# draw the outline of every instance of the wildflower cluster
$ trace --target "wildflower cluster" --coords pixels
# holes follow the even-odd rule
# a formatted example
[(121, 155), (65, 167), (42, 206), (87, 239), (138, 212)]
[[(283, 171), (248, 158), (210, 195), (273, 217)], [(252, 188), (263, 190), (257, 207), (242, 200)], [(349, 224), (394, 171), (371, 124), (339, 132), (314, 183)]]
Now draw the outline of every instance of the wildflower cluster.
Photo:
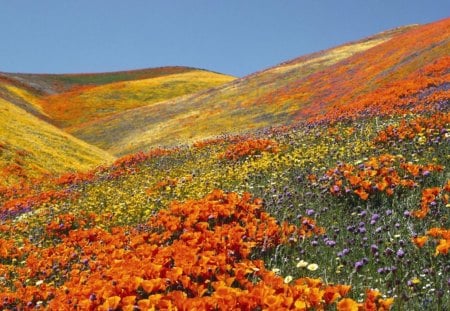
[(433, 237), (435, 239), (439, 239), (435, 249), (435, 256), (440, 254), (447, 255), (450, 249), (450, 229), (446, 229), (440, 228), (435, 227), (428, 230), (425, 236), (421, 236), (413, 237), (412, 240), (417, 247), (422, 248), (428, 241), (429, 237)]
[[(217, 190), (200, 200), (179, 203), (175, 202), (168, 208), (151, 217), (147, 223), (134, 227), (115, 227), (110, 232), (96, 228), (92, 220), (97, 215), (88, 215), (85, 220), (78, 220), (72, 214), (62, 215), (56, 220), (48, 224), (46, 230), (59, 238), (60, 242), (46, 247), (38, 247), (26, 240), (19, 247), (15, 241), (4, 239), (0, 240), (2, 248), (0, 271), (10, 276), (0, 283), (2, 290), (0, 302), (2, 308), (32, 309), (39, 307), (63, 310), (68, 309), (128, 310), (156, 308), (219, 309), (239, 308), (249, 310), (260, 308), (275, 310), (322, 308), (326, 305), (335, 303), (347, 295), (350, 285), (325, 285), (319, 279), (302, 278), (286, 283), (283, 278), (266, 269), (263, 261), (251, 258), (254, 249), (270, 249), (294, 239), (305, 238), (319, 232), (312, 220), (303, 221), (304, 226), (298, 227), (285, 223), (279, 225), (276, 220), (263, 211), (261, 199), (252, 199), (248, 193), (241, 197), (233, 193), (226, 194)], [(377, 300), (377, 304), (383, 309), (391, 301)], [(376, 302), (369, 296), (366, 304)], [(13, 264), (18, 260), (22, 261), (21, 266)]]
[[(422, 196), (420, 205), (420, 209), (412, 211), (412, 216), (423, 219), (431, 210), (431, 208), (436, 209), (438, 208), (439, 201), (443, 201), (443, 204), (448, 204), (450, 196), (450, 179), (443, 188), (437, 187), (427, 188), (422, 191)], [(441, 199), (439, 198), (440, 194), (442, 197)]]
[(227, 159), (232, 160), (237, 160), (245, 157), (254, 155), (259, 154), (263, 152), (267, 152), (276, 153), (280, 151), (279, 147), (277, 142), (272, 140), (266, 139), (251, 139), (243, 141), (230, 145), (225, 152), (223, 156)]
[[(395, 118), (376, 118), (350, 124), (344, 122), (328, 126), (310, 126), (300, 125), (279, 129), (267, 129), (254, 136), (223, 136), (192, 147), (183, 146), (172, 149), (156, 149), (122, 158), (109, 167), (100, 167), (91, 172), (67, 174), (56, 178), (47, 178), (0, 189), (2, 207), (5, 212), (0, 224), (1, 251), (0, 293), (4, 309), (120, 309), (175, 308), (180, 302), (193, 308), (217, 308), (235, 304), (236, 308), (347, 309), (373, 309), (370, 300), (380, 308), (428, 309), (448, 303), (447, 274), (450, 270), (445, 252), (445, 234), (430, 237), (423, 228), (448, 228), (447, 188), (448, 146), (444, 130), (448, 124), (435, 128), (433, 122), (422, 122), (427, 143), (422, 146), (420, 137), (397, 139), (395, 128), (386, 141), (373, 141), (381, 130), (398, 123)], [(220, 157), (230, 146), (245, 145), (250, 140), (268, 140), (271, 146), (284, 146), (275, 153), (263, 149), (235, 160), (224, 161)], [(417, 206), (430, 208), (425, 218), (414, 217)], [(250, 198), (246, 191), (264, 201), (264, 212), (260, 200)], [(435, 253), (439, 245), (438, 256), (423, 256), (424, 252)], [(422, 249), (410, 243), (410, 239), (423, 244)], [(335, 187), (339, 186), (339, 192), (328, 195)], [(406, 118), (412, 120), (420, 118), (411, 115)]]
[(406, 121), (402, 120), (398, 126), (391, 125), (387, 126), (385, 130), (380, 131), (374, 141), (377, 143), (385, 143), (394, 144), (406, 140), (410, 140), (417, 139), (419, 143), (423, 144), (427, 142), (429, 143), (434, 142), (436, 143), (450, 138), (450, 134), (448, 134), (446, 126), (450, 121), (450, 113), (437, 113), (430, 116), (419, 116), (410, 121)]
[(434, 171), (442, 171), (443, 167), (438, 165), (429, 164), (425, 165), (414, 164), (410, 162), (405, 162), (404, 157), (397, 157), (389, 154), (385, 154), (378, 157), (373, 157), (362, 163), (356, 166), (351, 164), (341, 163), (336, 167), (327, 171), (322, 179), (330, 185), (329, 190), (333, 195), (340, 196), (350, 193), (355, 193), (361, 200), (367, 200), (371, 194), (382, 192), (386, 192), (387, 195), (393, 195), (395, 189), (400, 186), (412, 189), (419, 181)]

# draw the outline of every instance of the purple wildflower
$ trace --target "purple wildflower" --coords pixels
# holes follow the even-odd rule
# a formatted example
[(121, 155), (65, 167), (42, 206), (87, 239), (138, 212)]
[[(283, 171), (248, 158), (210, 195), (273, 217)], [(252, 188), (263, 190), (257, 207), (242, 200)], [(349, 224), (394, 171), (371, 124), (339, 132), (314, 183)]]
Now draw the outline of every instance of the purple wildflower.
[(357, 271), (361, 269), (364, 265), (363, 261), (357, 261), (354, 266), (355, 266), (355, 270), (357, 270)]
[(386, 250), (384, 252), (385, 255), (388, 256), (392, 255), (394, 252), (391, 248), (386, 248)]
[(377, 271), (379, 274), (382, 274), (386, 272), (386, 268), (382, 267), (383, 268), (378, 268)]
[(377, 251), (378, 253), (378, 246), (374, 244), (372, 244), (370, 248), (371, 248), (371, 251), (374, 255)]
[(336, 245), (336, 242), (332, 240), (328, 240), (327, 242), (326, 240), (326, 245), (332, 247)]
[(402, 258), (405, 256), (405, 253), (403, 249), (401, 247), (397, 252), (397, 254), (396, 252), (397, 257)]

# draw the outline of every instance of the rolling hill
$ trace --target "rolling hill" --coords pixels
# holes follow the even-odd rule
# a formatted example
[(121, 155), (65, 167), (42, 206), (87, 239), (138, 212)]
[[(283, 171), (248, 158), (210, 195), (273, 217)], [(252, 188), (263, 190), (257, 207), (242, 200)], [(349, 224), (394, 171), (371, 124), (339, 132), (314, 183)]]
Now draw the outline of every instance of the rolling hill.
[(60, 75), (36, 74), (0, 73), (0, 103), (2, 108), (0, 129), (2, 148), (1, 168), (8, 177), (2, 180), (1, 185), (9, 184), (46, 174), (59, 174), (68, 171), (91, 169), (98, 165), (109, 163), (115, 158), (109, 153), (78, 139), (67, 133), (64, 128), (68, 126), (82, 126), (104, 116), (109, 116), (122, 111), (194, 92), (219, 85), (235, 78), (203, 70), (184, 67), (162, 67), (149, 69), (120, 72), (89, 74), (74, 74)]
[[(144, 150), (152, 146), (182, 144), (224, 133), (234, 133), (277, 125), (294, 123), (300, 121), (317, 122), (331, 115), (336, 119), (362, 116), (370, 109), (386, 114), (393, 105), (404, 105), (406, 111), (420, 98), (432, 93), (439, 97), (428, 98), (427, 105), (448, 97), (448, 74), (446, 70), (450, 33), (450, 18), (427, 25), (403, 27), (355, 42), (293, 60), (217, 87), (185, 97), (125, 111), (70, 130), (73, 135), (118, 155)], [(434, 90), (439, 90), (439, 96)]]
[(42, 120), (12, 103), (0, 98), (0, 171), (1, 175), (0, 186), (12, 185), (29, 179), (41, 177), (42, 175), (59, 174), (69, 171), (87, 170), (101, 164), (111, 163), (114, 159), (110, 154), (70, 135)]
[(152, 104), (214, 87), (230, 81), (234, 79), (233, 77), (202, 70), (192, 70), (180, 73), (172, 73), (160, 76), (129, 81), (124, 81), (109, 83), (99, 86), (83, 86), (65, 92), (42, 97), (41, 102), (42, 109), (60, 126), (64, 128), (83, 127), (83, 123), (89, 123), (104, 116), (112, 116), (116, 113), (146, 105), (152, 105)]
[(179, 67), (164, 67), (118, 72), (86, 74), (61, 74), (57, 75), (41, 74), (0, 73), (0, 77), (11, 85), (9, 88), (15, 88), (12, 92), (17, 97), (18, 88), (23, 94), (26, 90), (32, 93), (34, 97), (21, 98), (26, 101), (31, 100), (27, 106), (32, 106), (48, 118), (51, 122), (59, 127), (64, 128), (80, 126), (84, 123), (88, 123), (102, 117), (107, 116), (133, 108), (151, 104), (214, 87), (230, 81), (236, 78), (230, 76), (199, 69), (177, 66)]

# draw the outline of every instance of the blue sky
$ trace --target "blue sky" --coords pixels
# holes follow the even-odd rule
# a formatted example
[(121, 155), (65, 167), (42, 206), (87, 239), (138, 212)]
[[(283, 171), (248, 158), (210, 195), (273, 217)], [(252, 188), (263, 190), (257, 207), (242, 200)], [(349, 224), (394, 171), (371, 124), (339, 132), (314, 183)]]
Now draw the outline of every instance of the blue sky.
[(293, 58), (364, 37), (398, 26), (415, 23), (427, 23), (447, 17), (450, 12), (450, 0), (300, 0), (136, 0), (0, 0), (0, 71), (9, 72), (56, 73), (112, 71), (171, 65), (182, 65), (203, 68), (238, 76), (243, 76)]

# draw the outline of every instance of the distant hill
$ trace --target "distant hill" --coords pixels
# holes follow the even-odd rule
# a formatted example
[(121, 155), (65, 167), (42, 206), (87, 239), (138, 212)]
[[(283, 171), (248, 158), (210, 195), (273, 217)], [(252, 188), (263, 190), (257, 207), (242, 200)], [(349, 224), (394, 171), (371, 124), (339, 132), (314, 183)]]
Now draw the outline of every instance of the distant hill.
[(0, 98), (1, 98), (10, 102), (30, 113), (44, 120), (51, 122), (51, 118), (45, 113), (40, 105), (39, 99), (42, 94), (37, 90), (33, 88), (28, 85), (14, 79), (10, 77), (6, 74), (0, 73)]
[(77, 87), (89, 85), (94, 86), (117, 82), (154, 78), (173, 74), (177, 74), (189, 72), (195, 70), (194, 68), (179, 66), (169, 66), (165, 67), (161, 67), (124, 71), (111, 72), (95, 73), (56, 74), (43, 74), (21, 73), (5, 73), (3, 74), (21, 83), (37, 90), (44, 94), (52, 94), (65, 92)]
[(39, 177), (46, 174), (55, 174), (70, 171), (86, 170), (95, 166), (112, 162), (115, 158), (103, 150), (86, 143), (66, 133), (31, 114), (14, 104), (0, 98), (0, 186), (10, 185), (35, 177)]
[(66, 92), (45, 96), (41, 98), (41, 105), (44, 111), (61, 127), (79, 127), (81, 124), (92, 121), (105, 116), (112, 116), (116, 113), (146, 105), (150, 105), (159, 102), (211, 88), (228, 82), (234, 79), (234, 77), (215, 73), (203, 70), (191, 70), (181, 73), (176, 73), (147, 78), (137, 80), (116, 82), (95, 86), (84, 86), (76, 88)]
[(85, 74), (62, 74), (58, 75), (44, 74), (30, 74), (0, 73), (0, 78), (9, 83), (32, 92), (37, 97), (32, 99), (33, 105), (44, 115), (50, 118), (51, 122), (63, 128), (77, 125), (132, 108), (138, 107), (207, 89), (231, 81), (234, 77), (204, 70), (187, 67), (162, 67), (148, 69), (118, 72)]

